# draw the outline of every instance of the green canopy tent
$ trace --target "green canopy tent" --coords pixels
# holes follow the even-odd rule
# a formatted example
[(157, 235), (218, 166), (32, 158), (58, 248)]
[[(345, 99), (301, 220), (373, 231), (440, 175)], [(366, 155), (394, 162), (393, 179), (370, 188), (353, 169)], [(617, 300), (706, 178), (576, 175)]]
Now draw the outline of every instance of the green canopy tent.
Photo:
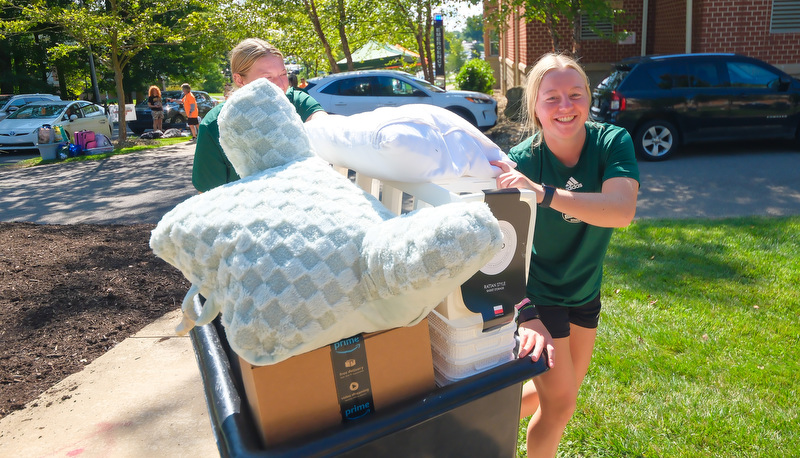
[[(355, 70), (398, 68), (400, 67), (401, 59), (403, 64), (414, 64), (419, 65), (419, 55), (401, 46), (370, 41), (362, 47), (351, 54)], [(347, 66), (346, 59), (342, 59), (336, 63), (340, 71), (347, 71)]]

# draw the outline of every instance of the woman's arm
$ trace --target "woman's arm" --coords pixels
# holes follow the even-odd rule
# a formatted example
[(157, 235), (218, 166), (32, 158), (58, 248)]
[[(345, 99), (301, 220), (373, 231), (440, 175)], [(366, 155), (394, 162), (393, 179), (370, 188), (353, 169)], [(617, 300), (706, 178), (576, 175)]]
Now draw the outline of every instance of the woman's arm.
[[(556, 189), (550, 204), (551, 208), (579, 219), (585, 223), (600, 227), (624, 227), (630, 224), (635, 214), (638, 191), (638, 182), (632, 178), (621, 177), (607, 179), (603, 184), (602, 191), (598, 193), (587, 193), (573, 192), (562, 189)], [(539, 183), (534, 182), (516, 170), (511, 169), (509, 165), (501, 162), (491, 162), (503, 171), (496, 179), (497, 188), (516, 188), (533, 190), (537, 195), (537, 202), (541, 203), (545, 193), (544, 187)]]

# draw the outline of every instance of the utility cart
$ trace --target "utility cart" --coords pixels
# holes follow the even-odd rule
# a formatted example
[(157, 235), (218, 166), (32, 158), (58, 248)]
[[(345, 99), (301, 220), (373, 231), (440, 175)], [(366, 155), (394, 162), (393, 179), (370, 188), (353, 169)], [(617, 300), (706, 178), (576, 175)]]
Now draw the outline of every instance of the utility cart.
[[(508, 360), (485, 370), (481, 369), (445, 383), (430, 391), (396, 405), (379, 410), (357, 421), (338, 424), (311, 436), (268, 447), (264, 445), (246, 398), (239, 358), (228, 345), (219, 317), (211, 323), (194, 328), (190, 333), (201, 374), (213, 430), (221, 456), (242, 457), (305, 457), (332, 456), (355, 457), (462, 457), (467, 456), (516, 457), (522, 384), (547, 370), (545, 355), (535, 363), (528, 357), (516, 360), (510, 352)], [(397, 214), (424, 206), (434, 206), (454, 201), (484, 199), (501, 222), (515, 217), (500, 218), (483, 190), (494, 189), (494, 180), (459, 179), (453, 182), (414, 184), (383, 182), (349, 172), (352, 179), (364, 189), (378, 197), (385, 206)], [(510, 266), (521, 266), (525, 273), (515, 277), (518, 299), (523, 298), (535, 217), (535, 198), (530, 191), (515, 191), (499, 198), (513, 203), (524, 202), (529, 211), (523, 211), (522, 227), (502, 226), (505, 240), (509, 239), (506, 232), (512, 233), (515, 247), (505, 247), (489, 275), (496, 275)], [(480, 311), (463, 308), (470, 291), (462, 286), (462, 291), (454, 292), (436, 309), (454, 321), (470, 315), (483, 321), (483, 329), (488, 332), (501, 326), (510, 327), (514, 316), (513, 302), (498, 313), (495, 306), (494, 316), (479, 317)], [(199, 312), (202, 299), (196, 295), (194, 305)], [(519, 215), (518, 207), (510, 212)]]

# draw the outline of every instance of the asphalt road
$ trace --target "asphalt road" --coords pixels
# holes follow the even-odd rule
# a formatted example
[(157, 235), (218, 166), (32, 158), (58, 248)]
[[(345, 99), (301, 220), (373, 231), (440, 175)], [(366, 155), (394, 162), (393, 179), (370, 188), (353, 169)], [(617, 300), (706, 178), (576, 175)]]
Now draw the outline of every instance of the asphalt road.
[[(191, 184), (193, 144), (181, 144), (102, 160), (15, 169), (0, 166), (0, 221), (26, 221), (51, 224), (92, 223), (100, 224), (157, 223), (163, 215), (177, 204), (196, 193)], [(717, 218), (756, 215), (778, 216), (800, 214), (800, 153), (787, 143), (749, 144), (735, 143), (689, 147), (668, 161), (658, 163), (640, 162), (641, 184), (636, 218)]]

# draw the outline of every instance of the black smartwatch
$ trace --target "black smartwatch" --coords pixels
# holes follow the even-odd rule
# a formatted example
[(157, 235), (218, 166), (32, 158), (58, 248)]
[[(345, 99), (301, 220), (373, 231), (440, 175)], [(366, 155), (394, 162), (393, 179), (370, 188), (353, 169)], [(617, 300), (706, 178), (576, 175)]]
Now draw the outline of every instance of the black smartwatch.
[(539, 206), (543, 208), (549, 208), (552, 200), (555, 193), (555, 187), (548, 185), (543, 185), (544, 190), (545, 194)]

